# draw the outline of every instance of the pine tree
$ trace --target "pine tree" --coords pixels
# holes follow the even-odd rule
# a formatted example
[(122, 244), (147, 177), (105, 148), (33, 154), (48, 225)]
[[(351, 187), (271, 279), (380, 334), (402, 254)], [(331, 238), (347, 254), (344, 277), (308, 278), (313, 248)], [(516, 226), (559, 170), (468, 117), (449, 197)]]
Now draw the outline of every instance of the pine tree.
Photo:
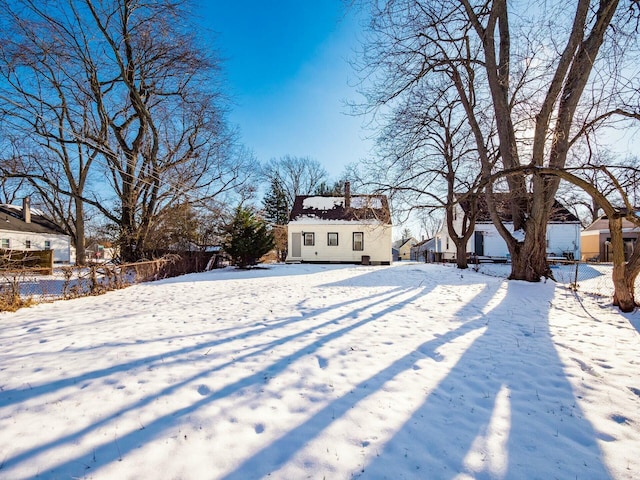
[(249, 266), (257, 264), (260, 258), (274, 248), (274, 236), (263, 219), (257, 217), (249, 210), (242, 207), (238, 207), (232, 221), (225, 229), (225, 238), (222, 245), (226, 253), (231, 257), (233, 264), (241, 268), (245, 268)]
[(276, 225), (285, 225), (288, 223), (289, 207), (286, 194), (277, 178), (272, 178), (270, 189), (265, 196), (263, 200), (265, 219)]

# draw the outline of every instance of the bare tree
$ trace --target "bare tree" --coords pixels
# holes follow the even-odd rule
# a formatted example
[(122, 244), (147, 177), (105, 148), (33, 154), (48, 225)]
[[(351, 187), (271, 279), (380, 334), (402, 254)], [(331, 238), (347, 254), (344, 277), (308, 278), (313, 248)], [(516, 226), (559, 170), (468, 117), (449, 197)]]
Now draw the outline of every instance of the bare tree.
[[(216, 84), (218, 61), (199, 46), (193, 29), (189, 29), (184, 0), (166, 0), (151, 3), (140, 0), (68, 0), (46, 5), (31, 0), (3, 1), (3, 23), (13, 34), (3, 42), (4, 79), (2, 99), (6, 110), (13, 120), (9, 127), (32, 139), (31, 164), (38, 167), (27, 172), (32, 181), (74, 199), (77, 242), (82, 243), (83, 204), (90, 203), (117, 227), (120, 253), (124, 260), (131, 261), (146, 256), (147, 240), (157, 214), (170, 204), (211, 198), (231, 188), (238, 179), (243, 162), (234, 163), (233, 133), (226, 128), (220, 85)], [(91, 173), (103, 179), (90, 193), (85, 191)]]
[[(637, 158), (632, 156), (621, 158), (608, 149), (589, 145), (588, 148), (578, 148), (569, 164), (573, 172), (580, 168), (579, 176), (605, 197), (616, 197), (621, 206), (624, 202), (620, 199), (618, 190), (620, 189), (631, 204), (638, 205), (640, 182), (637, 169), (639, 163)], [(584, 227), (588, 226), (599, 218), (603, 211), (598, 199), (571, 183), (565, 181), (560, 184), (557, 196), (566, 207), (573, 210), (574, 214), (581, 219)], [(616, 175), (617, 185), (612, 183), (607, 171)]]
[(396, 216), (404, 209), (406, 217), (415, 212), (431, 213), (437, 210), (445, 210), (445, 224), (449, 236), (456, 246), (456, 261), (459, 268), (467, 268), (467, 244), (473, 233), (477, 208), (477, 199), (482, 191), (482, 174), (468, 117), (453, 85), (445, 81), (435, 81), (428, 84), (416, 84), (403, 102), (397, 102), (378, 140), (379, 157), (368, 162), (371, 183), (377, 185), (377, 189), (390, 192)]
[[(26, 194), (25, 189), (26, 179), (14, 178), (5, 174), (0, 177), (0, 203), (11, 204), (17, 201), (22, 196)], [(13, 171), (15, 170), (15, 163), (10, 159), (4, 159), (0, 158), (0, 172)]]
[(287, 196), (288, 205), (293, 205), (296, 196), (301, 195), (310, 195), (326, 180), (328, 176), (326, 171), (319, 161), (309, 157), (301, 157), (286, 155), (277, 159), (270, 159), (262, 168), (264, 177), (270, 181), (276, 180)]
[[(556, 169), (548, 167), (536, 168), (532, 170), (534, 175), (543, 177), (548, 176), (564, 180), (578, 187), (591, 196), (603, 210), (608, 219), (612, 250), (613, 271), (612, 278), (614, 286), (613, 304), (625, 312), (633, 311), (636, 306), (634, 291), (635, 287), (635, 280), (640, 272), (640, 248), (635, 248), (630, 258), (626, 260), (623, 234), (622, 219), (627, 219), (640, 228), (640, 219), (624, 185), (618, 179), (622, 172), (626, 171), (626, 176), (637, 175), (640, 169), (636, 167), (611, 167), (603, 165), (588, 167)], [(590, 181), (594, 172), (598, 172), (608, 179), (608, 184), (612, 187), (606, 196)], [(586, 169), (591, 171), (589, 175), (585, 175)]]
[(10, 151), (5, 152), (3, 175), (7, 177), (26, 179), (39, 195), (40, 202), (73, 239), (78, 263), (84, 263), (84, 206), (82, 200), (91, 165), (96, 155), (96, 150), (77, 140), (93, 128), (90, 107), (90, 100), (78, 86), (78, 70), (66, 44), (74, 39), (60, 35), (61, 25), (57, 25), (39, 9), (34, 2), (8, 2), (4, 0), (0, 3), (2, 28), (6, 35), (4, 41), (0, 43), (0, 99), (3, 116), (3, 132)]
[[(445, 78), (454, 86), (469, 119), (486, 188), (486, 200), (493, 222), (507, 244), (512, 260), (511, 278), (535, 281), (551, 274), (546, 257), (546, 228), (559, 184), (559, 178), (526, 175), (518, 168), (524, 165), (561, 169), (566, 166), (568, 151), (577, 139), (619, 118), (634, 118), (638, 116), (629, 106), (637, 103), (638, 77), (620, 74), (626, 69), (637, 70), (631, 62), (636, 48), (635, 22), (628, 22), (636, 3), (613, 0), (578, 0), (572, 10), (562, 2), (539, 2), (525, 7), (502, 0), (474, 2), (467, 0), (420, 1), (414, 0), (390, 0), (383, 2), (361, 2), (371, 7), (370, 37), (363, 52), (361, 69), (374, 84), (365, 91), (368, 106), (375, 110), (393, 105), (403, 98), (411, 99), (418, 86)], [(502, 221), (492, 193), (506, 189), (510, 193), (513, 228), (525, 234), (515, 236)], [(500, 184), (493, 181), (495, 172), (502, 170), (510, 172)], [(497, 155), (492, 151), (491, 145), (498, 145)], [(494, 121), (495, 130), (486, 128)]]

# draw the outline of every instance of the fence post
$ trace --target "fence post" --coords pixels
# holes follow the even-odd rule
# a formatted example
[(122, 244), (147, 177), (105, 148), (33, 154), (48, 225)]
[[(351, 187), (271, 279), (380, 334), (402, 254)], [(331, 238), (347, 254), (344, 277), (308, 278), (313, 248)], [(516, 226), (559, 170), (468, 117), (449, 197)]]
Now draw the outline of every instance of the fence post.
[(576, 264), (575, 274), (574, 281), (574, 288), (576, 291), (578, 286), (577, 284), (578, 278), (578, 274), (580, 261), (577, 261)]

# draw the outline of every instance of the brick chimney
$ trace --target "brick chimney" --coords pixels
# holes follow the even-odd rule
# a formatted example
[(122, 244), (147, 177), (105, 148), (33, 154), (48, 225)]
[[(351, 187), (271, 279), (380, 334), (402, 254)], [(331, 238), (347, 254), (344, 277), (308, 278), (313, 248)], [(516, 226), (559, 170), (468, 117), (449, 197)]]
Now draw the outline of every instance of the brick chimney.
[(351, 199), (350, 182), (346, 181), (344, 185), (345, 208), (350, 208)]
[(30, 197), (24, 197), (23, 200), (22, 212), (23, 220), (26, 223), (31, 223), (30, 199)]

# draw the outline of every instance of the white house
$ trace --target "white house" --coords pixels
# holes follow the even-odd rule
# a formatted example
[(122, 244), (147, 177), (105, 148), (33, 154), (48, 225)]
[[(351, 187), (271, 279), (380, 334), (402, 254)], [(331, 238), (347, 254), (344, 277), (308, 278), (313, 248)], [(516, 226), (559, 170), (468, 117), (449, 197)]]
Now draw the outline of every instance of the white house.
[[(549, 258), (580, 259), (580, 238), (581, 224), (578, 218), (570, 212), (556, 200), (547, 227), (546, 251)], [(509, 253), (506, 243), (499, 233), (491, 220), (484, 198), (480, 197), (474, 232), (467, 245), (467, 253), (482, 258), (497, 259), (508, 259)], [(448, 234), (446, 223), (436, 235), (434, 248), (437, 258), (446, 261), (455, 259), (456, 253), (455, 244)], [(495, 194), (499, 213), (505, 226), (509, 231), (513, 233), (513, 223), (511, 219), (509, 200), (507, 194)], [(463, 202), (454, 207), (454, 227), (457, 232), (461, 231), (464, 210), (468, 211), (468, 205)]]
[(344, 196), (297, 196), (292, 209), (288, 226), (288, 247), (287, 262), (351, 263), (390, 264), (392, 251), (392, 226), (387, 197), (383, 195), (351, 195), (349, 185), (347, 181)]
[(40, 250), (53, 250), (54, 263), (75, 263), (75, 248), (73, 248), (70, 236), (64, 233), (62, 229), (46, 217), (38, 210), (30, 208), (29, 198), (24, 198), (22, 206), (18, 206), (6, 204), (0, 204), (0, 249), (7, 250), (33, 251)]

